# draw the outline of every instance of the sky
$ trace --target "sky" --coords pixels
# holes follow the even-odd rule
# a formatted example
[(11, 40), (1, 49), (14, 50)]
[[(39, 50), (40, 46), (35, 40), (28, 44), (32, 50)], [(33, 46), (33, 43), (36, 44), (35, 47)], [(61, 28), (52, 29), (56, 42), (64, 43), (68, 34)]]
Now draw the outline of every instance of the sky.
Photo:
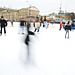
[(24, 8), (30, 6), (30, 5), (35, 6), (39, 9), (41, 15), (42, 14), (48, 14), (54, 12), (59, 12), (60, 4), (63, 11), (71, 12), (75, 12), (75, 0), (0, 0), (0, 7), (5, 7), (17, 9)]

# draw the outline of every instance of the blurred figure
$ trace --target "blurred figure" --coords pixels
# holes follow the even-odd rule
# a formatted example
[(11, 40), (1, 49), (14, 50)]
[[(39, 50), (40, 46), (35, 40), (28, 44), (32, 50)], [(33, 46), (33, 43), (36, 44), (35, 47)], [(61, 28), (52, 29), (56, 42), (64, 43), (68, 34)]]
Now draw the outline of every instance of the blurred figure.
[(2, 36), (2, 29), (4, 29), (4, 33), (6, 36), (6, 30), (7, 22), (4, 18), (2, 15), (0, 21), (1, 28), (1, 32), (0, 32)]
[(58, 30), (61, 30), (63, 26), (62, 20), (60, 23), (60, 29)]
[(64, 28), (65, 28), (66, 33), (65, 34), (65, 39), (67, 35), (68, 33), (68, 37), (67, 37), (69, 40), (69, 29), (71, 32), (71, 25), (69, 20), (68, 22)]
[(11, 20), (11, 24), (13, 27), (13, 22), (15, 21)]
[(25, 30), (24, 30), (26, 23), (23, 19), (23, 17), (20, 21), (20, 31), (23, 35), (24, 33)]
[(43, 17), (41, 15), (40, 22), (40, 28), (42, 26), (43, 22)]
[(50, 24), (46, 21), (43, 22), (43, 27), (45, 27), (47, 29), (49, 25)]
[(27, 22), (27, 34), (25, 39), (25, 43), (27, 46), (27, 50), (28, 60), (29, 58), (30, 53), (29, 55), (30, 50), (29, 52), (30, 49), (28, 48), (30, 47), (29, 44), (30, 40), (30, 36), (28, 35), (35, 35), (34, 32), (30, 31), (30, 24), (31, 23)]
[(43, 27), (46, 27), (47, 30), (49, 24), (46, 18), (46, 16), (44, 16)]
[(35, 20), (34, 25), (35, 28), (34, 32), (37, 32), (35, 31), (39, 32), (39, 31), (41, 24), (39, 20), (39, 17), (36, 17), (36, 22)]
[(34, 25), (35, 25), (35, 29), (34, 32), (37, 32), (35, 31), (39, 32), (40, 26), (40, 22), (35, 22)]

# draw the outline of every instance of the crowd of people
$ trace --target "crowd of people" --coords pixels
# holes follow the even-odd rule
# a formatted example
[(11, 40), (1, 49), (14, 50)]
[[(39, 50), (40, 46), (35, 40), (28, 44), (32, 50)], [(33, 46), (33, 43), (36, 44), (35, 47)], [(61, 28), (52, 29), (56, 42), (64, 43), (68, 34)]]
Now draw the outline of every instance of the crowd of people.
[[(45, 27), (47, 29), (49, 25), (49, 23), (46, 18), (45, 16), (44, 19), (45, 20), (40, 20), (39, 17), (36, 17), (36, 19), (34, 23), (33, 21), (33, 25), (35, 29), (34, 32), (39, 32), (39, 30), (41, 26), (42, 23), (44, 28)], [(67, 37), (68, 39), (69, 37), (69, 29), (71, 32), (71, 28), (73, 24), (74, 25), (72, 21), (72, 24), (69, 20), (67, 23), (63, 23), (61, 20), (59, 28), (60, 31), (63, 27), (64, 28), (66, 32), (65, 35), (65, 39)], [(7, 24), (7, 20), (4, 19), (4, 16), (1, 16), (0, 21), (0, 29), (1, 27), (0, 31), (0, 35), (2, 35), (2, 28), (4, 31), (5, 36), (6, 34), (6, 30)], [(20, 31), (23, 35), (24, 33), (25, 29), (24, 31), (25, 25), (27, 27), (29, 25), (27, 24), (31, 22), (24, 21), (24, 18), (21, 18), (20, 21)], [(15, 21), (11, 21), (11, 25), (13, 26), (13, 22)], [(68, 37), (67, 36), (68, 34)]]
[[(44, 25), (42, 27), (46, 28), (47, 29), (49, 25), (49, 23), (46, 18), (42, 21), (40, 21), (38, 17), (37, 17), (35, 21), (36, 22), (33, 22), (34, 31), (32, 31), (30, 30), (31, 26), (31, 25), (30, 21), (27, 22), (26, 20), (25, 22), (23, 18), (20, 19), (20, 30), (21, 34), (25, 35), (24, 34), (25, 30), (24, 28), (26, 27), (26, 30), (27, 34), (24, 42), (27, 47), (27, 51), (28, 57), (28, 59), (30, 54), (29, 53), (29, 45), (30, 39), (30, 35), (35, 36), (35, 32), (39, 32), (40, 30), (41, 25)], [(69, 20), (67, 23), (63, 24), (61, 20), (59, 27), (60, 32), (62, 28), (65, 30), (65, 38), (68, 38), (69, 40), (69, 31), (71, 31), (71, 27), (73, 23), (72, 24)], [(6, 36), (6, 29), (8, 22), (7, 24), (7, 20), (4, 19), (4, 16), (1, 16), (0, 21), (0, 29), (1, 27), (0, 31), (0, 35), (2, 35), (3, 32), (2, 32), (4, 29), (4, 33)], [(12, 27), (14, 25), (12, 20), (11, 23)]]

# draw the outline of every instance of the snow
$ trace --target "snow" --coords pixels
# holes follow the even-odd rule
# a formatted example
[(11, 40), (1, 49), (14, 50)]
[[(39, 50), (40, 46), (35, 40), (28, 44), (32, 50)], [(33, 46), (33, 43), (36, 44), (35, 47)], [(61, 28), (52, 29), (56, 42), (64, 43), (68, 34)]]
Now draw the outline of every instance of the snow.
[[(75, 75), (75, 59), (74, 61), (75, 55), (74, 45), (75, 41), (75, 32), (73, 29), (70, 33), (70, 37), (69, 39), (65, 39), (65, 31), (62, 29), (63, 30), (59, 31), (59, 25), (57, 24), (52, 24), (54, 25), (50, 24), (50, 27), (49, 25), (48, 29), (42, 27), (40, 28), (40, 32), (35, 32), (35, 36), (30, 36), (31, 38), (29, 52), (30, 50), (30, 55), (28, 60), (27, 55), (27, 51), (26, 46), (24, 42), (24, 41), (26, 34), (26, 30), (24, 35), (23, 36), (20, 32), (19, 34), (19, 24), (18, 22), (14, 22), (14, 26), (12, 27), (10, 22), (8, 22), (8, 25), (6, 29), (7, 30), (7, 34), (5, 35), (0, 36), (0, 75)], [(34, 29), (33, 27), (32, 29)]]

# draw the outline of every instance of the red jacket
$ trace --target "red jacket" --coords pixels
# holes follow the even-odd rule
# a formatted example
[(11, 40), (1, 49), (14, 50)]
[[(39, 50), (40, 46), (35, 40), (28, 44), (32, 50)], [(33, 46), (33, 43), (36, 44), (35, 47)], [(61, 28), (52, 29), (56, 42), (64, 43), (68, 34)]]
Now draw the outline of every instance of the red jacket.
[(60, 23), (60, 27), (61, 29), (63, 25), (61, 21)]

